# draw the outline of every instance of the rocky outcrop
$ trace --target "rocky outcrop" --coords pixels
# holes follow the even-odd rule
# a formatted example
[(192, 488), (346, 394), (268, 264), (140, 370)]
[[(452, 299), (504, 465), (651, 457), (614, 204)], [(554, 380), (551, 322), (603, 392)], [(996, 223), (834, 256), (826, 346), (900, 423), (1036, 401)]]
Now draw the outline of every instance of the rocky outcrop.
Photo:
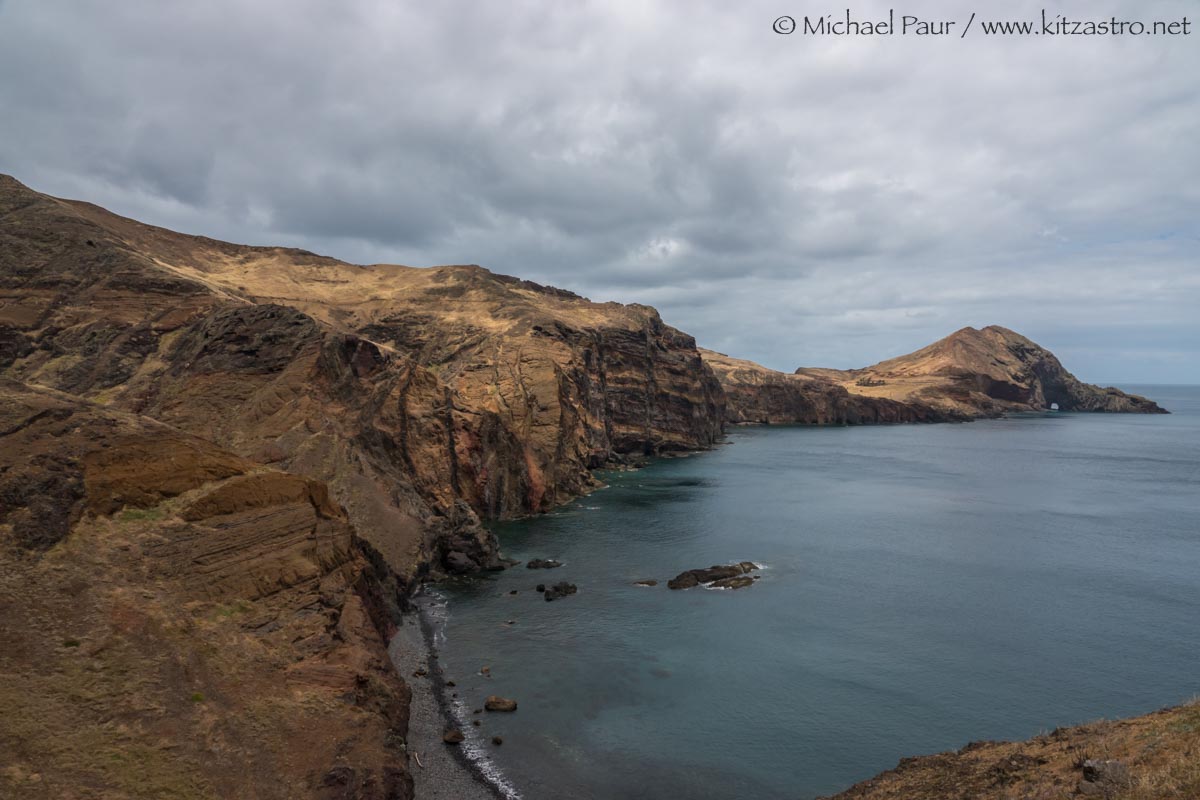
[(748, 561), (727, 565), (715, 565), (708, 568), (693, 569), (682, 572), (668, 582), (668, 588), (674, 590), (687, 589), (702, 585), (716, 585), (724, 581), (720, 588), (740, 588), (748, 584), (743, 580), (749, 573), (758, 569), (758, 565)]
[(1114, 389), (1085, 384), (1067, 371), (1053, 354), (1013, 331), (993, 326), (978, 330), (967, 327), (920, 351), (858, 370), (799, 368), (792, 374), (776, 372), (751, 362), (704, 350), (701, 355), (718, 376), (726, 396), (726, 418), (733, 423), (840, 425), (916, 422), (962, 421), (1007, 413), (1051, 410), (1126, 413), (1166, 413), (1151, 400)]
[(1049, 410), (1124, 413), (1167, 413), (1153, 401), (1117, 390), (1083, 383), (1065, 369), (1052, 353), (1021, 335), (998, 325), (979, 329), (966, 327), (923, 349), (858, 370), (797, 369), (798, 375), (832, 381), (851, 393), (867, 398), (892, 400), (911, 405), (926, 405), (946, 414), (957, 414), (968, 418), (994, 416), (1005, 413)]
[(1029, 798), (1089, 797), (1121, 799), (1200, 797), (1200, 773), (1196, 766), (1195, 751), (1200, 745), (1200, 708), (1195, 703), (1125, 720), (1096, 722), (1070, 728), (1060, 728), (1024, 742), (973, 742), (954, 752), (901, 759), (897, 767), (860, 783), (828, 800), (944, 800), (948, 798), (971, 798), (975, 800), (1007, 800), (1014, 797)]
[(77, 796), (116, 797), (408, 798), (412, 787), (403, 746), (407, 725), (409, 690), (390, 667), (382, 642), (390, 619), (351, 525), (322, 482), (266, 468), (157, 421), (99, 407), (57, 392), (0, 380), (0, 685), (2, 761), (0, 795), (7, 797)]
[(556, 584), (546, 587), (542, 590), (543, 594), (544, 600), (548, 602), (568, 596), (576, 594), (578, 590), (577, 586), (568, 582), (563, 581)]
[(761, 424), (844, 425), (949, 421), (962, 419), (963, 415), (921, 403), (901, 402), (885, 398), (856, 395), (828, 378), (778, 372), (749, 361), (702, 349), (703, 360), (715, 371), (725, 393), (727, 421), (736, 424)]

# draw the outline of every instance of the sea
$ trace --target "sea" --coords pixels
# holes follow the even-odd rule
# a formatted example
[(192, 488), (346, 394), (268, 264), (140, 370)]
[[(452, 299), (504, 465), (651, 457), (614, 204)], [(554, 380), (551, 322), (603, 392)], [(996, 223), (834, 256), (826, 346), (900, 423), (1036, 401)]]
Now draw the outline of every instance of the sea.
[[(442, 586), (426, 597), (444, 675), (455, 683), (451, 700), (468, 736), (467, 747), (511, 797), (604, 799), (813, 798), (838, 792), (911, 756), (956, 749), (975, 739), (1024, 739), (1066, 725), (1140, 714), (1200, 695), (1200, 386), (1127, 386), (1174, 412), (1168, 416), (1044, 413), (959, 424), (852, 427), (734, 427), (719, 448), (687, 457), (658, 460), (637, 471), (599, 473), (606, 487), (546, 515), (496, 526), (504, 554), (517, 559), (553, 558), (564, 566), (549, 570), (518, 568)], [(666, 580), (687, 569), (741, 561), (758, 563), (760, 579), (748, 588), (668, 590)], [(578, 593), (547, 603), (534, 587), (563, 581), (577, 585)], [(516, 713), (475, 713), (489, 694), (518, 700)]]

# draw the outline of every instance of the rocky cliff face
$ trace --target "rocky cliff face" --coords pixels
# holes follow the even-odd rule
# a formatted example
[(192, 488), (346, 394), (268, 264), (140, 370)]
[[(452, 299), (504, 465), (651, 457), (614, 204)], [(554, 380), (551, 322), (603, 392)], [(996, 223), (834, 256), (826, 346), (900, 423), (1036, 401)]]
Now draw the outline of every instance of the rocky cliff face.
[(726, 394), (727, 419), (734, 424), (773, 424), (846, 425), (945, 421), (963, 419), (962, 415), (923, 404), (900, 402), (886, 398), (857, 396), (832, 379), (776, 372), (755, 363), (709, 351), (702, 351), (704, 360), (716, 373)]
[(162, 420), (255, 462), (273, 465), (327, 482), (355, 524), (404, 584), (451, 563), (494, 564), (496, 545), (479, 520), (543, 511), (593, 485), (589, 469), (626, 458), (708, 447), (720, 436), (724, 394), (688, 336), (664, 324), (651, 307), (592, 303), (575, 295), (466, 266), (422, 269), (383, 265), (360, 267), (290, 249), (244, 247), (142, 225), (90, 205), (42, 196), (9, 178), (0, 178), (0, 374)]
[(396, 800), (412, 796), (405, 749), (409, 693), (387, 662), (382, 635), (390, 621), (369, 563), (356, 546), (354, 530), (322, 482), (261, 467), (209, 442), (148, 419), (104, 409), (60, 393), (0, 380), (0, 704), (4, 709), (0, 748), (5, 754), (0, 789), (2, 797), (234, 797)]
[(979, 330), (967, 327), (917, 352), (858, 370), (799, 368), (792, 374), (780, 373), (750, 362), (705, 350), (702, 355), (718, 376), (726, 395), (728, 420), (735, 423), (802, 424), (851, 424), (958, 421), (1011, 413), (1049, 410), (1126, 413), (1167, 413), (1152, 401), (1114, 389), (1085, 384), (1067, 371), (1053, 354), (1019, 334), (996, 325)]
[[(392, 616), (416, 581), (448, 571), (500, 567), (495, 541), (480, 520), (542, 511), (593, 486), (591, 468), (643, 456), (709, 447), (721, 433), (724, 395), (691, 338), (664, 324), (653, 308), (604, 304), (472, 267), (357, 267), (297, 250), (243, 247), (141, 225), (90, 205), (46, 197), (0, 175), (0, 700), (6, 712), (0, 731), (0, 794), (7, 796), (310, 797), (333, 800), (400, 800), (412, 794), (405, 747), (409, 694), (382, 651)], [(47, 743), (44, 731), (71, 731)]]
[(1151, 400), (1114, 389), (1085, 384), (1067, 371), (1052, 353), (1021, 335), (1002, 327), (990, 326), (982, 329), (964, 328), (923, 349), (858, 370), (798, 369), (795, 374), (829, 380), (857, 395), (930, 406), (944, 413), (956, 413), (966, 417), (995, 416), (1006, 412), (1041, 411), (1056, 408), (1063, 411), (1130, 413), (1166, 413)]

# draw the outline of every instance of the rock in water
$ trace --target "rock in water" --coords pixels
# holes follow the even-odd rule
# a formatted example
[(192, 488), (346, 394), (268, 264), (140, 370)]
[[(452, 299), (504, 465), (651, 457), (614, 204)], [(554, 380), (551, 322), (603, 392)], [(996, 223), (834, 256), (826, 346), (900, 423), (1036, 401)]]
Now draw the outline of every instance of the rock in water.
[(443, 736), (443, 741), (447, 744), (456, 745), (462, 743), (464, 740), (464, 735), (459, 729), (447, 729)]
[(563, 597), (577, 593), (577, 586), (566, 582), (560, 582), (547, 588), (544, 593), (544, 597), (546, 601), (551, 601)]
[(492, 712), (514, 712), (517, 708), (517, 701), (511, 699), (493, 695), (486, 698), (485, 703), (485, 710)]
[(562, 566), (561, 562), (556, 561), (552, 559), (533, 559), (526, 564), (527, 569), (548, 569), (557, 568)]
[(636, 581), (634, 585), (650, 587), (657, 586), (658, 581), (653, 579), (648, 579), (644, 580)]
[(756, 578), (748, 575), (741, 575), (728, 578), (720, 579), (711, 583), (712, 587), (732, 589), (744, 588), (753, 584)]
[(757, 565), (752, 562), (746, 561), (737, 564), (725, 565), (715, 565), (705, 569), (696, 569), (685, 571), (668, 582), (668, 588), (673, 589), (685, 589), (694, 587), (701, 584), (708, 584), (722, 580), (732, 579), (757, 569)]
[(700, 582), (694, 571), (688, 571), (678, 575), (677, 577), (668, 581), (668, 588), (672, 590), (677, 590), (691, 588), (697, 586)]

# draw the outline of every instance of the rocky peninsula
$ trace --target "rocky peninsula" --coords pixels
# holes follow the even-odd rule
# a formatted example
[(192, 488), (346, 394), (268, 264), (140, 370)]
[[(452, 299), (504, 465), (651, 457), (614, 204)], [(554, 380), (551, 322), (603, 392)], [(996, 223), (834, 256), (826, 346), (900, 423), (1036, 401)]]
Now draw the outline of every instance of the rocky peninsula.
[(417, 587), (447, 575), (506, 567), (485, 522), (542, 512), (597, 486), (592, 470), (715, 446), (727, 423), (846, 424), (947, 421), (1042, 409), (1145, 413), (1162, 411), (1150, 400), (1080, 383), (1045, 350), (1005, 328), (965, 329), (919, 352), (862, 370), (782, 373), (705, 350), (647, 306), (603, 303), (473, 266), (358, 266), (295, 249), (236, 245), (145, 225), (84, 202), (53, 198), (0, 175), (0, 682), (5, 714), (0, 727), (0, 794), (15, 797), (234, 797), (399, 800), (413, 796), (416, 759), (409, 747), (412, 688), (393, 667), (385, 648)]

